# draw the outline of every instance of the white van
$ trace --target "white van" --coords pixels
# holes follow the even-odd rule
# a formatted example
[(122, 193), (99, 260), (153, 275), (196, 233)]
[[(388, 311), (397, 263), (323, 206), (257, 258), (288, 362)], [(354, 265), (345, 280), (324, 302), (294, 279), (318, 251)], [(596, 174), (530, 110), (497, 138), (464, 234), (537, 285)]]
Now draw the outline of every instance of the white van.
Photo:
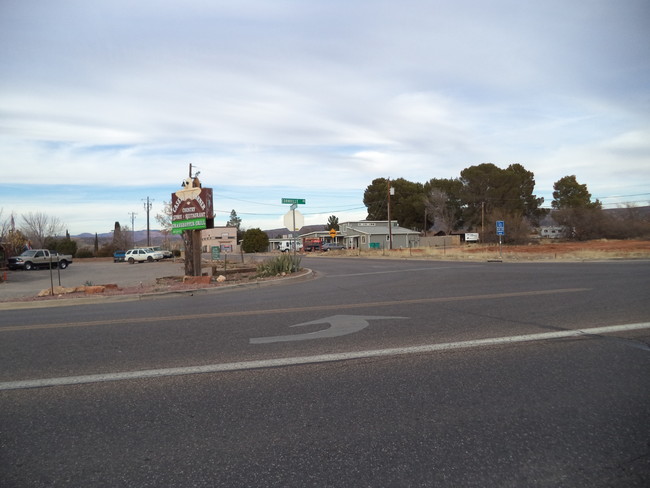
[(298, 251), (302, 248), (302, 244), (298, 241), (294, 241), (289, 240), (280, 242), (279, 246), (279, 250), (282, 252), (292, 251), (294, 248), (294, 243), (296, 246), (296, 250)]

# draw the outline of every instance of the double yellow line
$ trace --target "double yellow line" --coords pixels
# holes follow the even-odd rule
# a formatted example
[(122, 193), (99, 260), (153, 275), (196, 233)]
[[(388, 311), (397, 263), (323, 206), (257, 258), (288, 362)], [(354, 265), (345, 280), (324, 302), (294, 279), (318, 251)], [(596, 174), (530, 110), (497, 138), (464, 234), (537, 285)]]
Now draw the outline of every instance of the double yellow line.
[(394, 300), (345, 304), (316, 305), (312, 306), (253, 310), (244, 310), (225, 312), (215, 312), (200, 314), (171, 315), (134, 318), (133, 317), (92, 321), (67, 322), (47, 324), (20, 325), (0, 327), (0, 333), (65, 328), (130, 324), (128, 325), (162, 322), (194, 320), (199, 320), (228, 317), (261, 315), (282, 314), (311, 311), (348, 310), (352, 309), (385, 307), (414, 304), (441, 303), (480, 300), (492, 300), (509, 298), (526, 297), (560, 294), (586, 292), (589, 288), (566, 288), (560, 289), (502, 293), (449, 297), (434, 297), (414, 299)]

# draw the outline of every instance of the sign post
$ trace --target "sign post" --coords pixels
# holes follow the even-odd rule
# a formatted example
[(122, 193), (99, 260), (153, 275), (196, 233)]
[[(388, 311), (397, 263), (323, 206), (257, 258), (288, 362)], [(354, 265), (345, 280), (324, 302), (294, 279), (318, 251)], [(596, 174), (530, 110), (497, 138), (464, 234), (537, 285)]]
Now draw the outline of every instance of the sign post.
[(216, 261), (220, 259), (220, 253), (221, 249), (220, 246), (212, 246), (211, 249), (211, 255), (212, 261)]
[(190, 276), (201, 276), (201, 229), (214, 228), (213, 192), (211, 188), (203, 188), (198, 177), (198, 171), (193, 177), (192, 172), (192, 167), (190, 163), (189, 176), (181, 184), (182, 188), (171, 194), (172, 228), (172, 234), (182, 234), (185, 250), (185, 275)]
[(502, 220), (498, 220), (500, 221), (496, 221), (496, 230), (497, 234), (499, 237), (499, 248), (500, 258), (502, 258), (502, 236), (505, 235), (505, 222)]
[(295, 212), (299, 203), (304, 205), (306, 203), (305, 199), (287, 198), (282, 198), (282, 204), (290, 204), (290, 210), (292, 213), (292, 237), (293, 251), (294, 257), (291, 270), (295, 272), (297, 245), (295, 233), (296, 231), (296, 216)]

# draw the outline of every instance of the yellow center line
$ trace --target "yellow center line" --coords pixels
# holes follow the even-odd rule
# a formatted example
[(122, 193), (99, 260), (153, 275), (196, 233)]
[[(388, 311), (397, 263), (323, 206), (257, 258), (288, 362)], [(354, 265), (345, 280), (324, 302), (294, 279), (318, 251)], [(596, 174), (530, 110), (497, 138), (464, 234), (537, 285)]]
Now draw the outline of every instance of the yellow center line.
[(0, 327), (0, 332), (6, 332), (81, 327), (89, 327), (105, 325), (138, 324), (157, 322), (163, 322), (242, 316), (280, 314), (311, 311), (346, 310), (373, 307), (381, 307), (401, 305), (429, 303), (439, 303), (478, 300), (496, 299), (569, 293), (584, 292), (590, 290), (587, 288), (568, 288), (562, 289), (501, 293), (448, 297), (432, 297), (426, 298), (342, 304), (318, 305), (311, 306), (255, 310), (245, 310), (225, 312), (216, 312), (200, 314), (190, 314), (132, 318), (111, 319), (92, 321), (71, 322)]

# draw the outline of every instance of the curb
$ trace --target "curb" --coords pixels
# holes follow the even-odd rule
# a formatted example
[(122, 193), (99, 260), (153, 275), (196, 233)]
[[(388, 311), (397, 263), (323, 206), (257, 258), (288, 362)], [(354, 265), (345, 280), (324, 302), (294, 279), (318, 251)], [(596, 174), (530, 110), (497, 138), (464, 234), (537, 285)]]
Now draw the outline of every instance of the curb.
[(68, 306), (85, 305), (104, 303), (114, 303), (161, 299), (169, 297), (190, 296), (197, 294), (205, 295), (278, 285), (286, 285), (315, 278), (312, 270), (304, 267), (304, 272), (296, 276), (291, 275), (266, 281), (257, 281), (249, 283), (240, 283), (229, 285), (217, 286), (209, 288), (198, 288), (183, 290), (179, 290), (123, 295), (115, 295), (107, 296), (95, 295), (88, 297), (53, 299), (41, 301), (18, 302), (0, 302), (0, 311), (7, 310), (37, 309)]

